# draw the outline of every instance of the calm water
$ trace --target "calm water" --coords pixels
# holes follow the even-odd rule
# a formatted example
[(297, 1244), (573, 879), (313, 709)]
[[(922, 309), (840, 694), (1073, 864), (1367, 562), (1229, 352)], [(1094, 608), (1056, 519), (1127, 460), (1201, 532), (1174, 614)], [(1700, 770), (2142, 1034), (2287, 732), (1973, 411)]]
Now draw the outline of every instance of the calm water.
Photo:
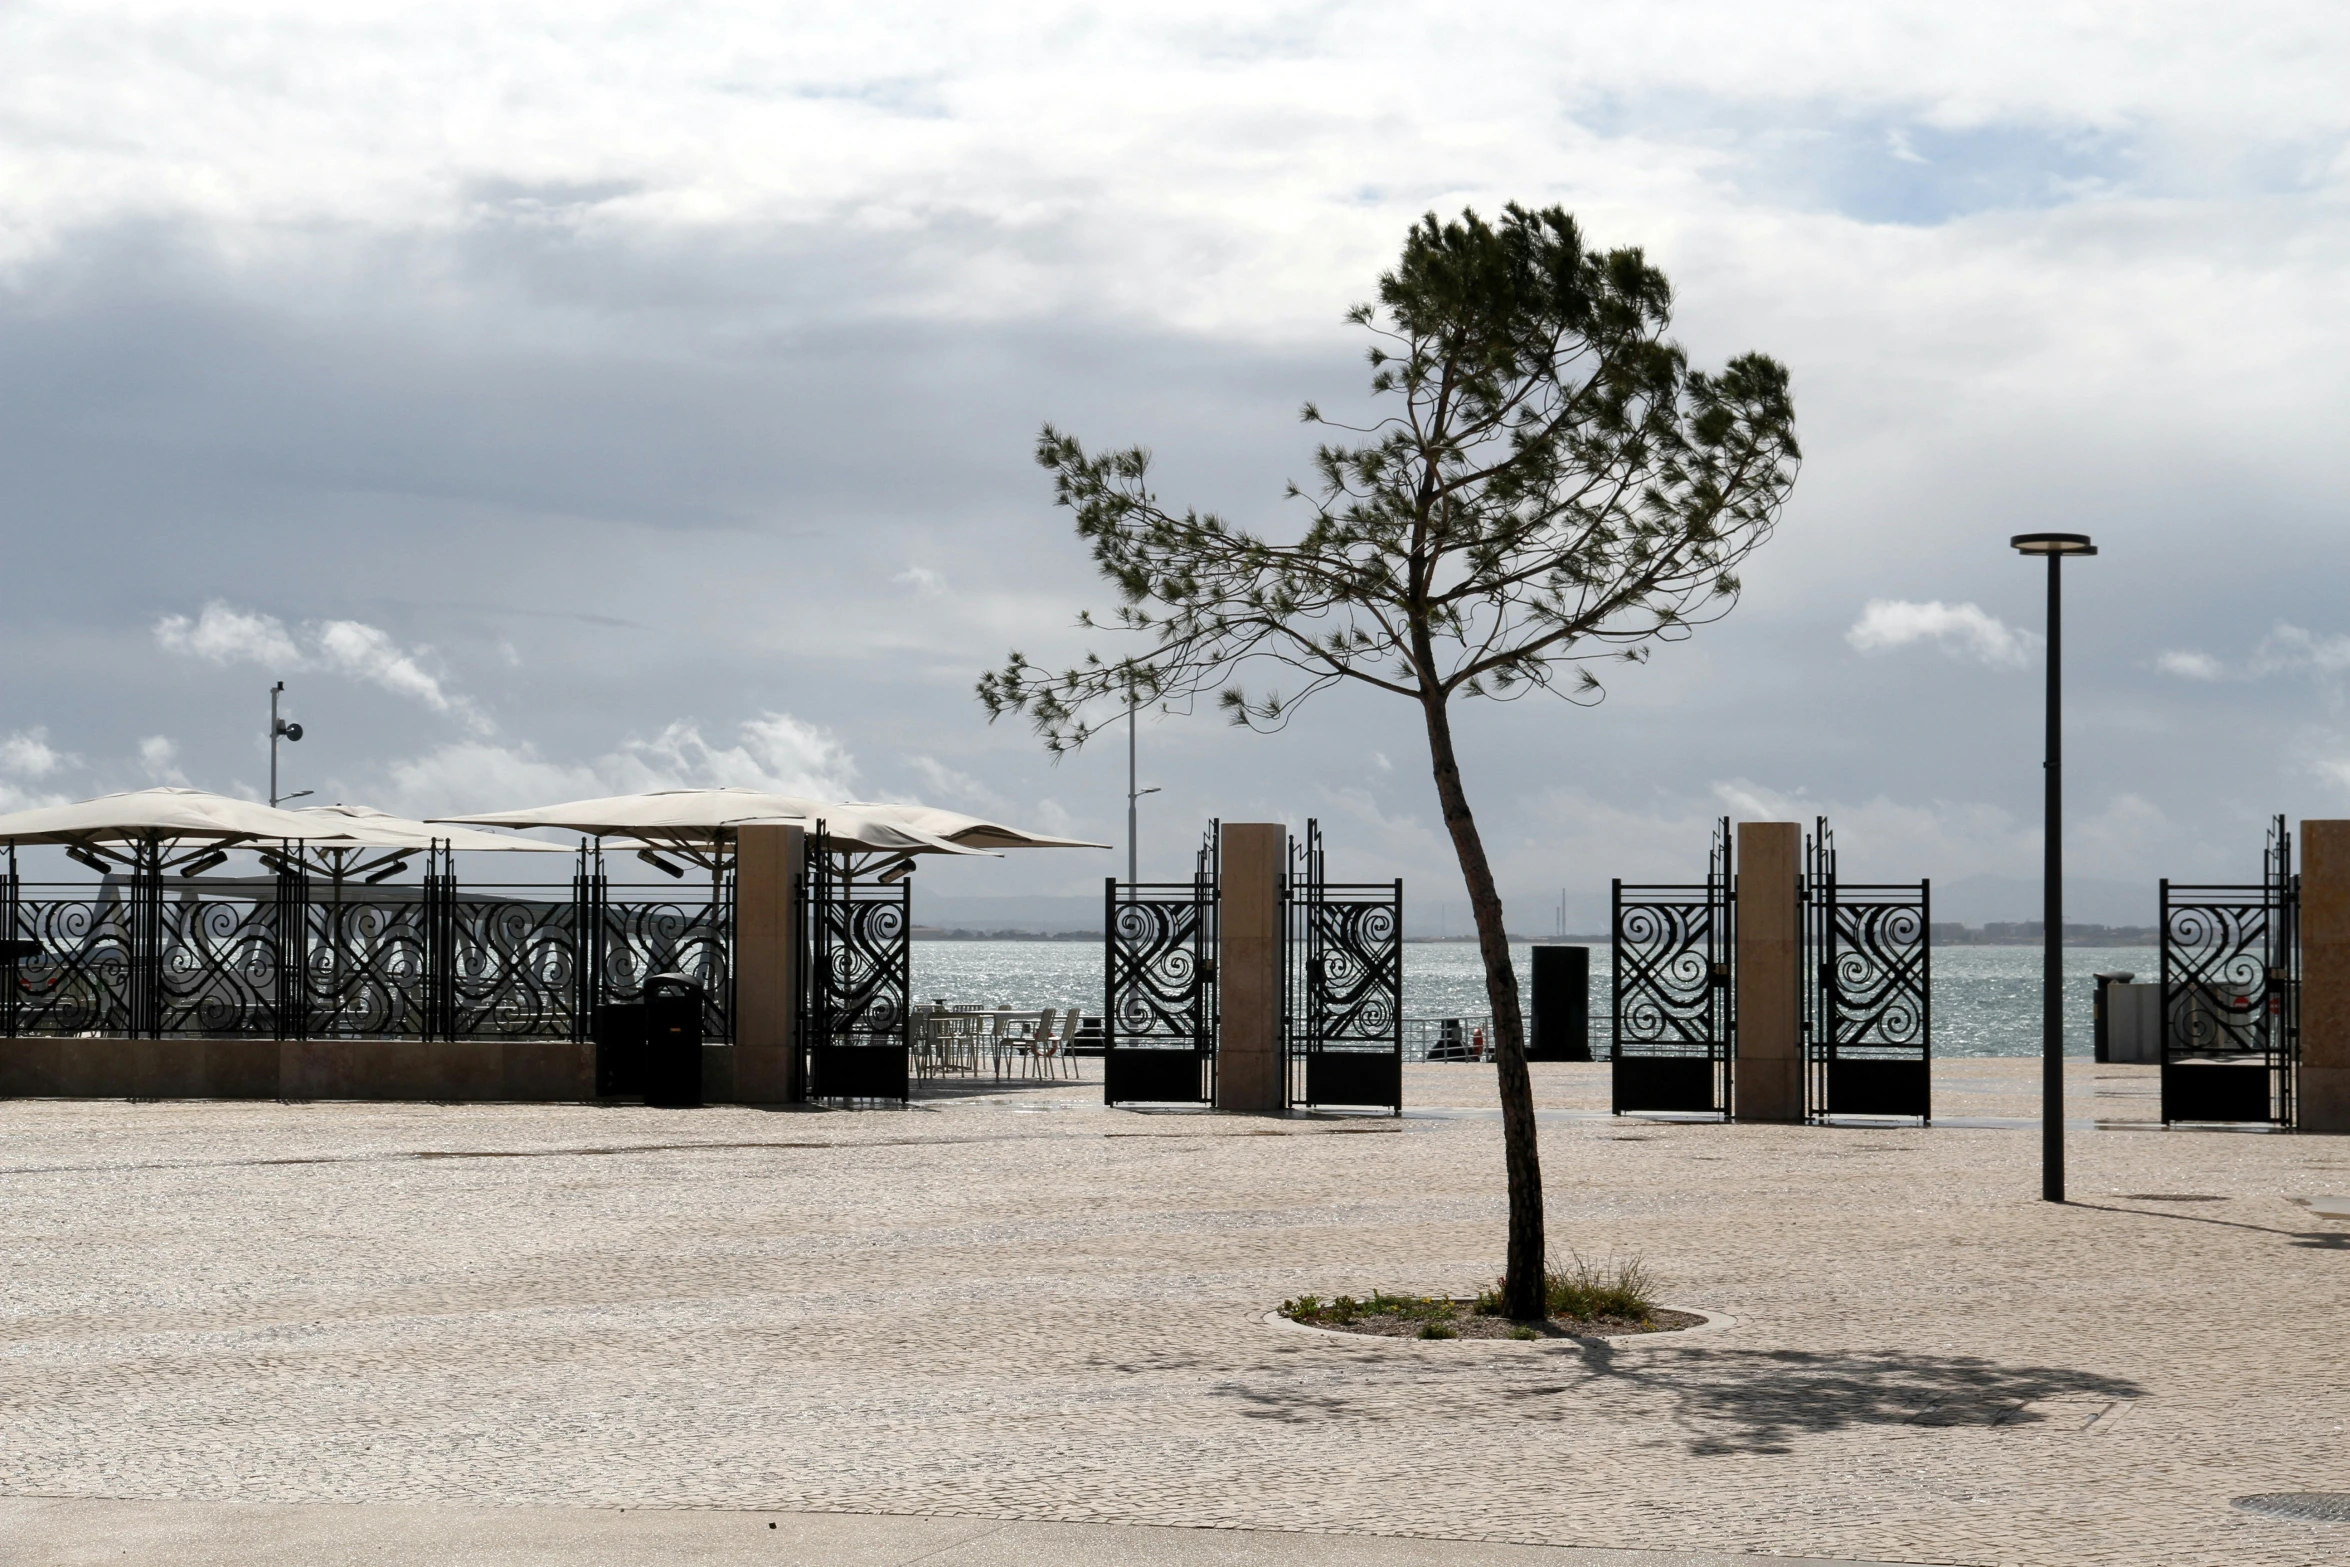
[[(1089, 941), (1032, 942), (916, 941), (912, 950), (914, 997), (1029, 1008), (1077, 1006), (1098, 1014), (1104, 994), (1101, 946)], [(2037, 947), (1941, 947), (1933, 952), (1933, 1040), (1937, 1056), (2030, 1056), (2039, 1053), (2042, 952)], [(1404, 950), (1404, 1008), (1409, 1018), (1477, 1018), (1486, 1012), (1482, 969), (1472, 945), (1407, 944)], [(2134, 971), (2142, 980), (2155, 974), (2160, 956), (2154, 948), (2067, 949), (2067, 1053), (2089, 1055), (2091, 975), (2100, 970)], [(1593, 1042), (1607, 1040), (1609, 1004), (1608, 949), (1593, 948)], [(1522, 988), (1528, 983), (1528, 947), (1513, 948)]]

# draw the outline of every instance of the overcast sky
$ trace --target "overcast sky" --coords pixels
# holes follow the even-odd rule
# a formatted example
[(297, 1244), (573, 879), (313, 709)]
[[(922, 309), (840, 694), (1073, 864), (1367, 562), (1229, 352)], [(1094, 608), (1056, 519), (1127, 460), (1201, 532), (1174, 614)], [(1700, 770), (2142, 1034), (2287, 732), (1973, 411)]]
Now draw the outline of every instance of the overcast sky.
[[(2086, 530), (2105, 554), (2068, 570), (2070, 865), (2084, 885), (2138, 889), (2081, 913), (2151, 918), (2153, 878), (2252, 878), (2268, 814), (2350, 815), (2345, 390), (2350, 377), (2350, 12), (2325, 4), (1640, 4), (1095, 6), (74, 4), (0, 7), (0, 569), (7, 571), (0, 805), (176, 780), (246, 794), (265, 786), (267, 684), (279, 677), (310, 736), (286, 754), (291, 788), (418, 813), (515, 805), (663, 783), (744, 783), (948, 805), (1123, 842), (1123, 746), (1051, 765), (1024, 728), (987, 725), (970, 687), (1010, 647), (1050, 662), (1083, 647), (1074, 612), (1108, 603), (1029, 449), (1040, 423), (1157, 452), (1162, 492), (1278, 534), (1303, 522), (1280, 491), (1311, 451), (1296, 405), (1364, 406), (1363, 341), (1344, 322), (1422, 212), (1559, 202), (1602, 244), (1641, 244), (1677, 285), (1676, 332), (1700, 365), (1759, 348), (1792, 367), (1805, 470), (1733, 616), (1617, 678), (1598, 710), (1530, 702), (1462, 714), (1468, 783), (1521, 930), (1597, 918), (1609, 878), (1694, 875), (1711, 816), (1835, 819), (1847, 876), (2029, 879), (2037, 874), (2042, 572), (2005, 548), (2017, 530)], [(1146, 875), (1174, 873), (1205, 820), (1323, 819), (1338, 875), (1405, 876), (1422, 912), (1460, 898), (1409, 705), (1340, 694), (1272, 738), (1192, 717), (1143, 724)], [(925, 882), (964, 895), (1094, 891), (1114, 856), (1070, 853), (925, 871)]]

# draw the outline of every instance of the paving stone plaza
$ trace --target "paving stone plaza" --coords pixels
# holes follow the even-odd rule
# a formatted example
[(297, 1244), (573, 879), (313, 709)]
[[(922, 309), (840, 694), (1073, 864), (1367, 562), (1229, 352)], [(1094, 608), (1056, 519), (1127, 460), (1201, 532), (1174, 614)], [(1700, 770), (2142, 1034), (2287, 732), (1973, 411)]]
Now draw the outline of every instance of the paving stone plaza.
[(1151, 1114), (1103, 1109), (1097, 1083), (1054, 1082), (921, 1097), (910, 1111), (659, 1111), (581, 1106), (19, 1100), (0, 1104), (0, 1519), (71, 1499), (458, 1509), (744, 1510), (1288, 1532), (1300, 1561), (1329, 1560), (1306, 1535), (1614, 1548), (1907, 1562), (2318, 1563), (2350, 1558), (2350, 1525), (2281, 1522), (2230, 1508), (2237, 1495), (2350, 1487), (2350, 1141), (2309, 1135), (2159, 1131), (2152, 1069), (2073, 1064), (2072, 1205), (2037, 1202), (2036, 1063), (1938, 1062), (1936, 1127), (1731, 1126), (1607, 1117), (1605, 1066), (1536, 1066), (1553, 1244), (1646, 1260), (1670, 1301), (1733, 1319), (1703, 1334), (1620, 1345), (1350, 1339), (1266, 1323), (1269, 1308), (1301, 1291), (1469, 1291), (1496, 1272), (1504, 1203), (1488, 1070), (1410, 1066), (1402, 1121)]

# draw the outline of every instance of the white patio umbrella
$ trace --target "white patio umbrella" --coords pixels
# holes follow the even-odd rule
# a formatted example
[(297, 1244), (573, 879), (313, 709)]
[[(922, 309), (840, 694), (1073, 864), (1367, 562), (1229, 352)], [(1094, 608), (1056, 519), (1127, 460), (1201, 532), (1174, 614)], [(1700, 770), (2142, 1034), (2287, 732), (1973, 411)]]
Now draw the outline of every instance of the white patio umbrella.
[(348, 835), (348, 839), (305, 840), (311, 868), (333, 877), (377, 879), (397, 872), (415, 855), (427, 852), (437, 843), (446, 848), (478, 852), (513, 852), (570, 855), (576, 851), (569, 845), (399, 817), (371, 807), (338, 803), (297, 809), (292, 814)]
[(991, 854), (990, 849), (967, 846), (894, 817), (890, 808), (826, 803), (740, 787), (665, 790), (568, 802), (549, 806), (430, 819), (479, 826), (552, 827), (620, 841), (622, 847), (669, 851), (707, 866), (714, 850), (740, 826), (764, 824), (796, 825), (811, 829), (821, 819), (831, 840), (855, 859), (905, 861), (918, 854)]
[(297, 813), (193, 788), (160, 787), (107, 795), (66, 805), (0, 814), (0, 842), (81, 845), (129, 842), (278, 840), (349, 836), (346, 829), (304, 819)]

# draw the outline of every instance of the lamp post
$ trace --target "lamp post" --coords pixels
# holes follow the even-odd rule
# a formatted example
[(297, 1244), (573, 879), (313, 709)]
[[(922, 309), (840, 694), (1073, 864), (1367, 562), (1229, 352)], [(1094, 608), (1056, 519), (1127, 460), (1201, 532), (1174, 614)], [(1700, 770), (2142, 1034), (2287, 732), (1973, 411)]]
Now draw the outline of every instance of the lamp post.
[(2063, 1013), (2061, 800), (2061, 563), (2068, 556), (2093, 556), (2098, 552), (2087, 535), (2064, 533), (2032, 533), (2013, 536), (2010, 545), (2025, 556), (2045, 556), (2048, 570), (2046, 726), (2044, 773), (2044, 874), (2043, 1123), (2043, 1199), (2052, 1202), (2065, 1202), (2063, 1143)]
[(1137, 827), (1138, 819), (1137, 802), (1141, 796), (1160, 791), (1158, 787), (1138, 790), (1136, 764), (1137, 753), (1136, 730), (1137, 704), (1130, 691), (1129, 712), (1129, 774), (1128, 807), (1129, 867), (1128, 883), (1130, 888), (1138, 882), (1138, 844)]
[(287, 721), (280, 716), (279, 703), (285, 685), (282, 680), (273, 684), (271, 691), (270, 756), (269, 804), (275, 809), (283, 800), (299, 798), (313, 794), (309, 789), (281, 796), (278, 790), (278, 748), (280, 739), (297, 743), (303, 738), (304, 731), (299, 723)]

